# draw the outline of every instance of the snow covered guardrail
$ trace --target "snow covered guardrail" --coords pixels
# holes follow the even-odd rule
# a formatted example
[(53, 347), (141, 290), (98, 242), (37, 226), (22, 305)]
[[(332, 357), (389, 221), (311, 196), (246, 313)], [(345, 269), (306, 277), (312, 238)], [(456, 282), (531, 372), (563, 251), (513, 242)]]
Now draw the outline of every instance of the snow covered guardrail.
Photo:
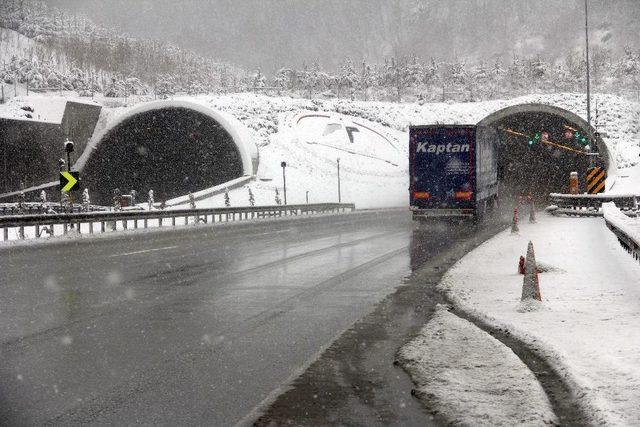
[(635, 216), (635, 212), (638, 208), (638, 200), (640, 200), (640, 196), (632, 195), (617, 195), (595, 194), (578, 194), (576, 195), (570, 194), (550, 193), (550, 201), (554, 208), (551, 212), (555, 215), (584, 216), (602, 216), (601, 208), (604, 203), (614, 202), (625, 214)]
[(156, 227), (183, 225), (191, 223), (207, 223), (239, 221), (258, 218), (309, 215), (327, 213), (338, 213), (355, 210), (355, 204), (326, 203), (320, 204), (288, 205), (241, 207), (136, 211), (96, 212), (8, 216), (0, 217), (0, 227), (3, 240), (7, 241), (12, 237), (17, 239), (36, 238), (44, 235), (67, 234), (71, 229), (76, 233), (89, 233), (121, 230)]
[(22, 204), (16, 203), (5, 204), (0, 204), (0, 216), (7, 216), (28, 215), (52, 213), (67, 213), (93, 211), (107, 211), (106, 207), (94, 205), (91, 205), (86, 208), (80, 204), (75, 204), (71, 206), (62, 206), (58, 203), (49, 202), (45, 203), (39, 203), (27, 202)]
[(611, 201), (602, 205), (603, 214), (607, 227), (616, 235), (620, 243), (636, 260), (640, 260), (640, 218), (631, 218), (623, 212)]

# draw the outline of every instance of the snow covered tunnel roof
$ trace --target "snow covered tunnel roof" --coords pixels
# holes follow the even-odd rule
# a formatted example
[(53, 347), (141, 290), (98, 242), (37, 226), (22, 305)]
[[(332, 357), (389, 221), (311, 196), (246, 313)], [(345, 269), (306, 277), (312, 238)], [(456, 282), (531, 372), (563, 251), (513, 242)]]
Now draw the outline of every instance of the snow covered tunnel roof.
[(156, 110), (173, 109), (181, 109), (194, 111), (210, 118), (220, 125), (231, 137), (240, 155), (244, 175), (255, 175), (258, 164), (258, 151), (249, 131), (241, 122), (229, 114), (210, 107), (199, 102), (179, 100), (159, 100), (140, 104), (126, 110), (107, 123), (103, 129), (93, 135), (83, 153), (75, 164), (76, 169), (82, 171), (87, 162), (92, 154), (111, 132), (129, 120), (140, 114)]

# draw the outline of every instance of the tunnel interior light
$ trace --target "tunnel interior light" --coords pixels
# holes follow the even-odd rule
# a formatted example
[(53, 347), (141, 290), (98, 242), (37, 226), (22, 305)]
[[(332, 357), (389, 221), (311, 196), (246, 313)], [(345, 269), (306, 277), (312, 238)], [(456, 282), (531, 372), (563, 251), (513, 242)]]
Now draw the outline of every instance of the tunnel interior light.
[[(586, 154), (586, 152), (582, 150), (578, 150), (549, 140), (548, 132), (538, 132), (533, 136), (522, 133), (509, 128), (500, 128), (500, 130), (513, 135), (527, 138), (528, 147), (533, 147), (538, 142), (540, 142), (548, 147), (554, 147), (579, 154)], [(565, 133), (565, 138), (570, 139), (576, 138), (578, 142), (582, 142), (585, 146), (589, 142), (587, 138), (582, 135), (578, 131), (568, 130), (573, 128), (571, 128), (565, 125), (564, 127), (568, 129)], [(577, 139), (577, 135), (581, 138)]]

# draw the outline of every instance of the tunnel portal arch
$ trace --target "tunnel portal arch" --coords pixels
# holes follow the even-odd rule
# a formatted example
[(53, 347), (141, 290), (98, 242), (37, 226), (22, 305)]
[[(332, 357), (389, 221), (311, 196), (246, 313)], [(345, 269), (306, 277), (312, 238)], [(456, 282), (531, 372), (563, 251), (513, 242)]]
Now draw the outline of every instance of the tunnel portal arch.
[[(479, 122), (477, 126), (488, 126), (497, 129), (500, 136), (498, 163), (499, 178), (504, 193), (514, 196), (531, 193), (541, 199), (546, 199), (550, 192), (567, 192), (569, 172), (578, 171), (581, 177), (581, 186), (584, 191), (584, 178), (587, 168), (593, 164), (612, 170), (616, 168), (612, 162), (610, 154), (601, 136), (583, 119), (570, 111), (550, 105), (529, 103), (510, 106), (491, 113)], [(592, 163), (591, 157), (579, 153), (584, 152), (583, 148), (573, 140), (565, 138), (564, 134), (572, 129), (579, 132), (594, 143), (600, 156)], [(543, 132), (549, 133), (549, 141), (576, 150), (573, 151), (549, 144), (536, 143), (531, 146), (527, 142), (534, 134)]]
[(91, 139), (87, 148), (76, 164), (76, 169), (81, 171), (83, 187), (88, 188), (95, 203), (111, 204), (113, 191), (117, 187), (123, 194), (135, 190), (146, 199), (148, 190), (153, 189), (156, 201), (165, 200), (221, 184), (241, 176), (255, 175), (258, 160), (257, 149), (244, 125), (228, 115), (197, 103), (171, 100), (146, 103), (127, 110)]

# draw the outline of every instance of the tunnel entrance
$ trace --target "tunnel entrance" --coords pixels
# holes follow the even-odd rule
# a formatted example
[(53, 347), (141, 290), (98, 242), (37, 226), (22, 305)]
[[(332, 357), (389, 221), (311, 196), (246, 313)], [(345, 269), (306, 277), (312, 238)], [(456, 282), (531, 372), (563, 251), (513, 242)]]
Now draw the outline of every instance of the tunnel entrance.
[(94, 149), (83, 168), (82, 185), (90, 191), (93, 203), (111, 205), (114, 188), (125, 194), (135, 189), (142, 200), (146, 200), (148, 191), (153, 188), (156, 201), (166, 200), (227, 182), (243, 175), (243, 162), (237, 146), (230, 134), (213, 118), (192, 109), (177, 107), (165, 107), (138, 113), (126, 119), (110, 130)]
[[(516, 200), (520, 197), (531, 194), (538, 204), (547, 203), (549, 193), (565, 193), (569, 191), (569, 174), (574, 171), (578, 172), (580, 181), (580, 192), (585, 191), (585, 176), (589, 165), (608, 166), (608, 153), (603, 143), (588, 124), (572, 113), (554, 107), (533, 105), (510, 107), (495, 113), (478, 124), (495, 127), (499, 135), (498, 160), (498, 177), (500, 184), (500, 197), (503, 201)], [(600, 152), (601, 156), (597, 157), (589, 156), (587, 152)]]

